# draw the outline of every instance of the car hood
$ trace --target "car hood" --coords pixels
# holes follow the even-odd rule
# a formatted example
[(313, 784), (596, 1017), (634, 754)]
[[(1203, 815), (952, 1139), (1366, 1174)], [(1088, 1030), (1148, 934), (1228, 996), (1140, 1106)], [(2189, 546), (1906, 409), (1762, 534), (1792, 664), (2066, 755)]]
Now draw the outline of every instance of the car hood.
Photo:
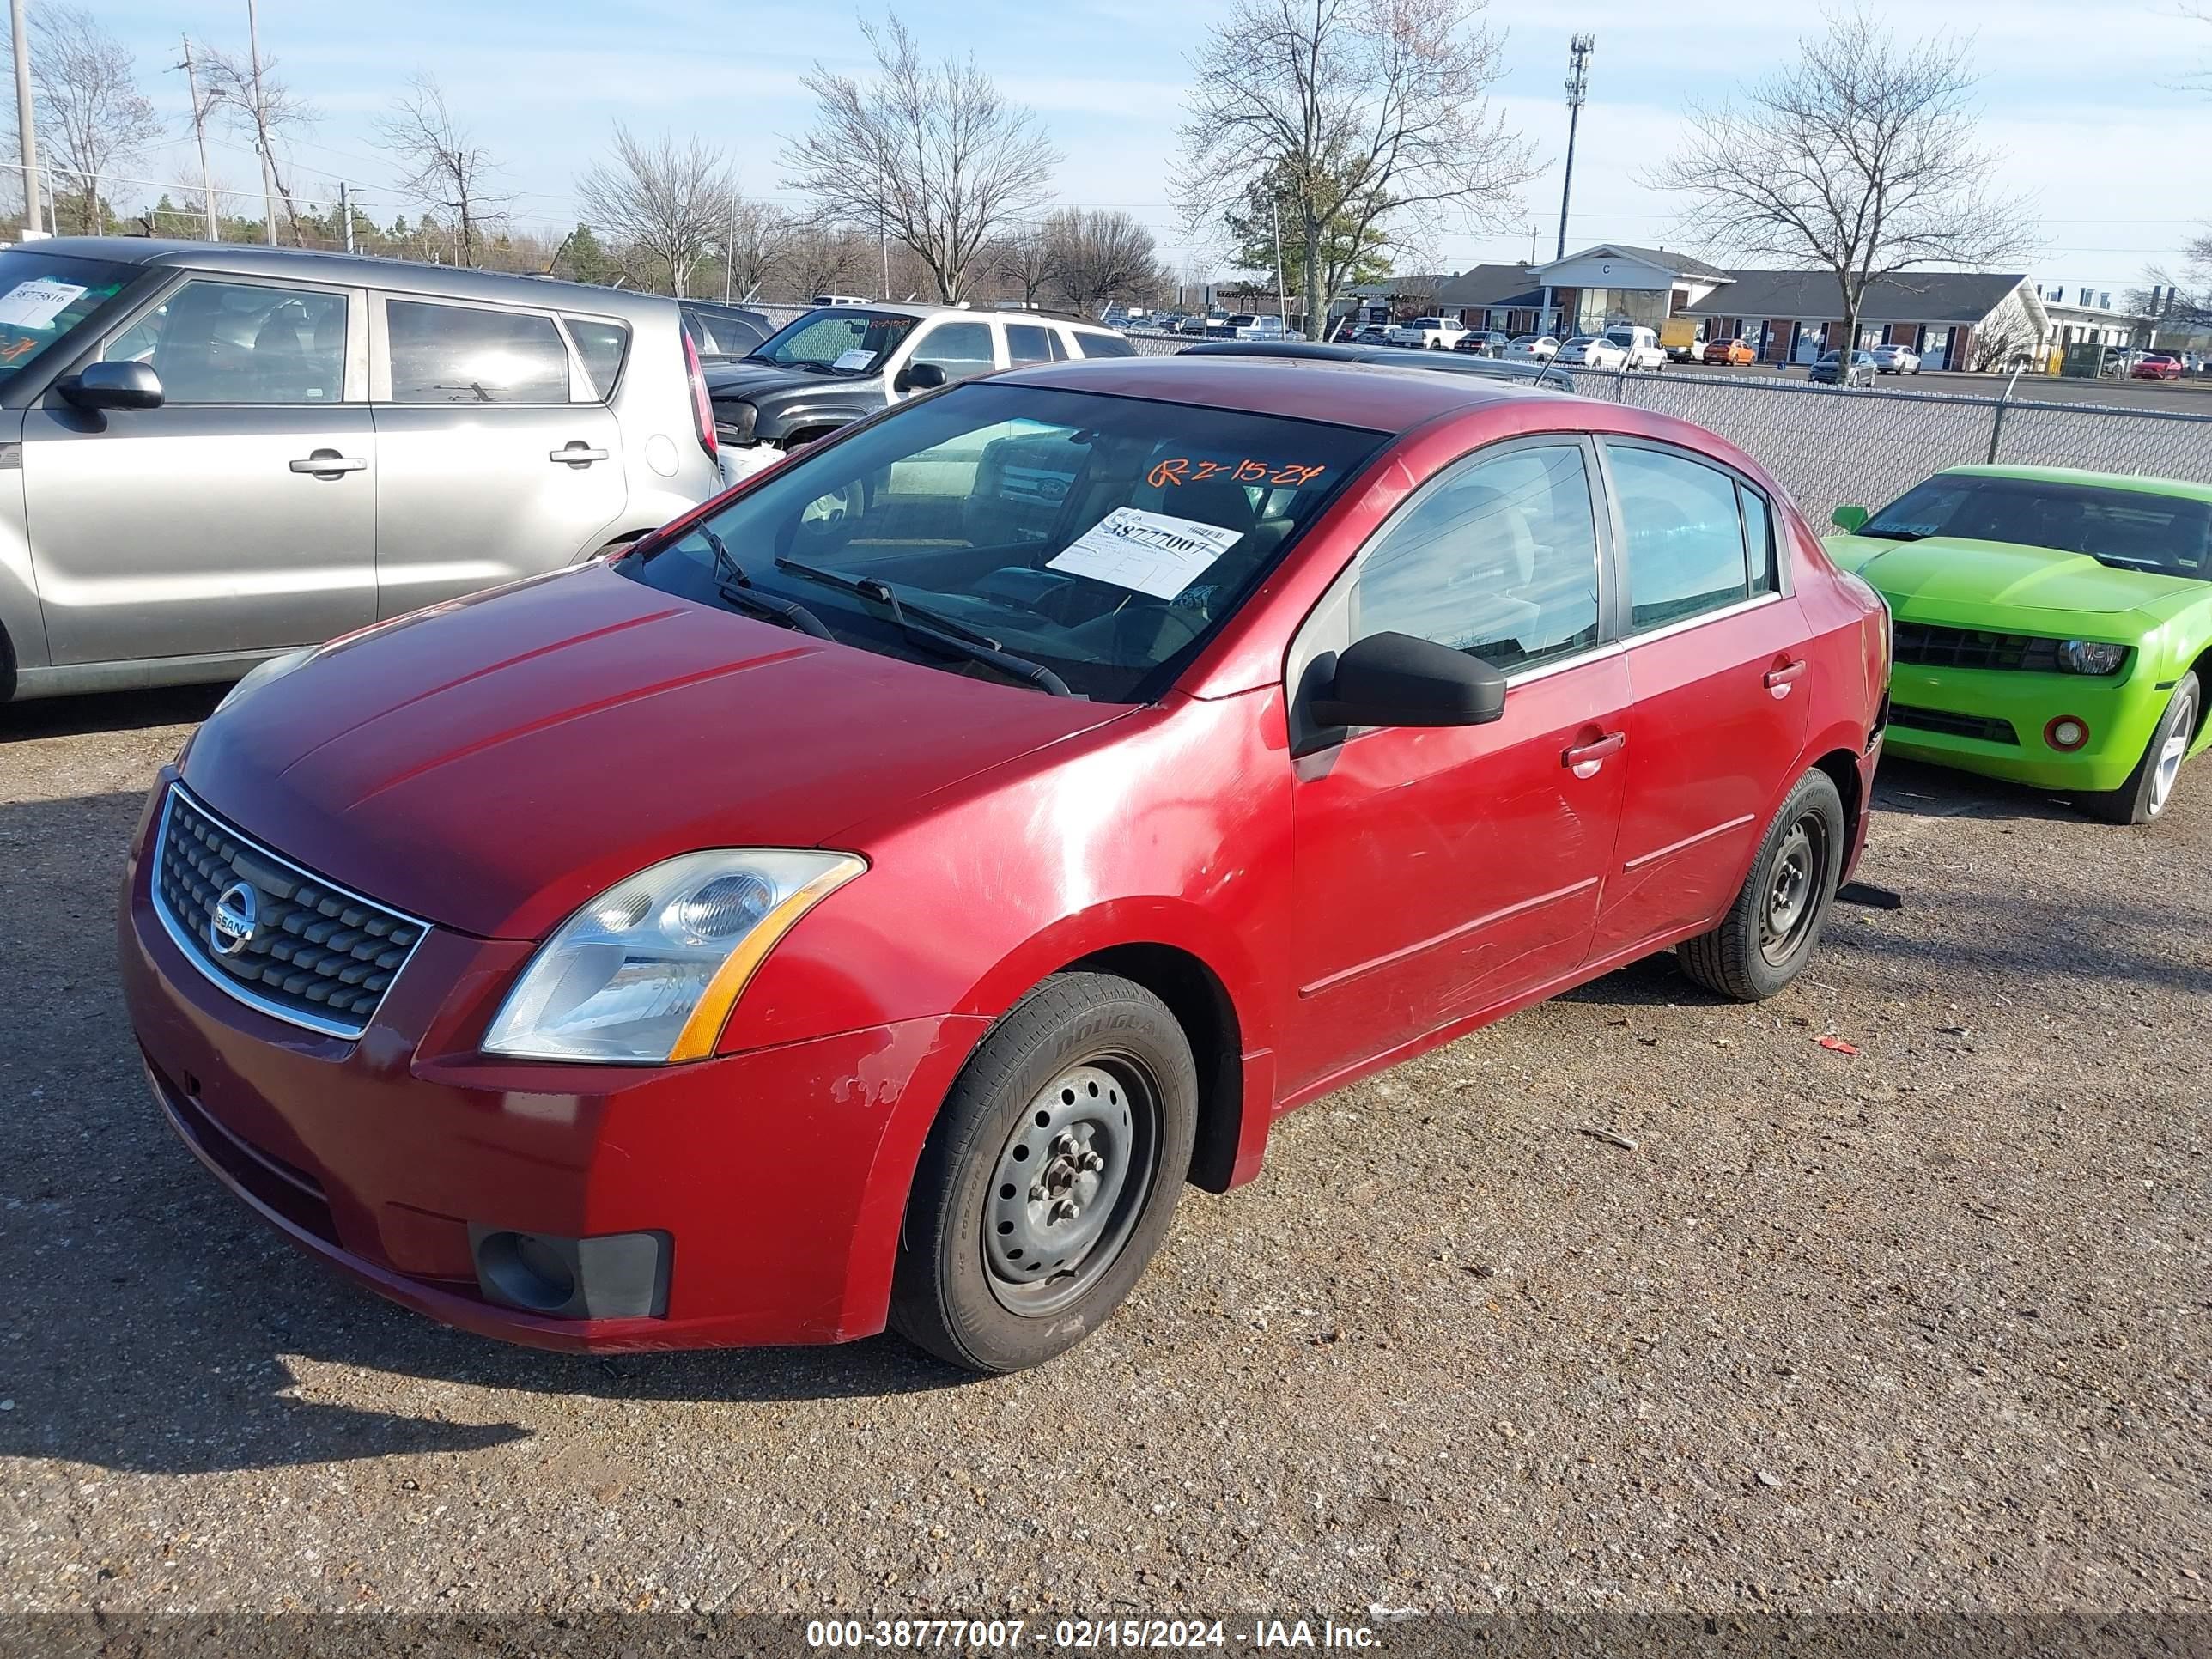
[(704, 366), (702, 371), (711, 399), (720, 400), (750, 398), (797, 389), (836, 392), (876, 382), (875, 375), (851, 375), (787, 368), (753, 358), (738, 358)]
[(1941, 536), (1905, 544), (1878, 538), (1833, 536), (1825, 544), (1839, 564), (1855, 571), (1885, 596), (1895, 613), (1927, 620), (1984, 627), (2002, 619), (2001, 613), (2015, 613), (2029, 626), (2054, 626), (2058, 616), (2157, 611), (2174, 599), (2204, 594), (2208, 585), (2191, 579), (2116, 568), (2071, 551)]
[(709, 847), (811, 847), (971, 775), (1118, 717), (1125, 709), (968, 678), (826, 641), (657, 592), (604, 567), (586, 567), (425, 611), (333, 644), (294, 672), (252, 690), (203, 726), (185, 762), (185, 782), (223, 818), (318, 873), (428, 921), (485, 937), (537, 939), (605, 887), (661, 859)]

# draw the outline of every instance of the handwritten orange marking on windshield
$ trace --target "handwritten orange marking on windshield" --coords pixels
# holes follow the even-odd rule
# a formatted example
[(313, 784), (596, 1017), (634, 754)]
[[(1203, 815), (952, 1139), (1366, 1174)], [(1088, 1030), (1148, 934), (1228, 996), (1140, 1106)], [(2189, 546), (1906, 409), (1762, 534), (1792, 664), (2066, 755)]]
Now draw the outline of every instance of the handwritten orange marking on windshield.
[(1236, 482), (1245, 483), (1263, 481), (1267, 476), (1269, 469), (1266, 463), (1248, 459), (1242, 462), (1235, 471), (1233, 477)]
[(1194, 483), (1206, 481), (1230, 471), (1229, 465), (1224, 462), (1203, 461), (1199, 463), (1198, 469), (1192, 476), (1191, 482)]
[(1148, 483), (1156, 489), (1206, 481), (1225, 476), (1240, 483), (1260, 483), (1300, 488), (1319, 477), (1328, 469), (1323, 465), (1281, 465), (1248, 458), (1233, 465), (1226, 461), (1199, 460), (1178, 457), (1161, 459), (1147, 472)]
[(1148, 475), (1148, 482), (1153, 488), (1163, 488), (1170, 483), (1180, 484), (1185, 482), (1190, 463), (1185, 459), (1164, 459), (1155, 465)]
[(1301, 487), (1322, 474), (1327, 469), (1322, 465), (1291, 465), (1281, 468), (1272, 476), (1269, 481), (1272, 484)]

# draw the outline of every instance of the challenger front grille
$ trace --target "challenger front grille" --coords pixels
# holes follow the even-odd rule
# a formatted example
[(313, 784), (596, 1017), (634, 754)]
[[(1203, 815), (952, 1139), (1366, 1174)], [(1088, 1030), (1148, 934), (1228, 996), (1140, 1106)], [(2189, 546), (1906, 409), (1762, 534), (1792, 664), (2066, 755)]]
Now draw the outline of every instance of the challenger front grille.
[(1900, 665), (2043, 672), (2058, 672), (2058, 641), (2049, 638), (1954, 629), (1904, 622), (1893, 623), (1893, 661)]
[(242, 836), (173, 785), (164, 805), (155, 854), (154, 907), (176, 945), (207, 978), (264, 1012), (325, 1034), (351, 1039), (359, 1037), (427, 929), (426, 924), (330, 883)]

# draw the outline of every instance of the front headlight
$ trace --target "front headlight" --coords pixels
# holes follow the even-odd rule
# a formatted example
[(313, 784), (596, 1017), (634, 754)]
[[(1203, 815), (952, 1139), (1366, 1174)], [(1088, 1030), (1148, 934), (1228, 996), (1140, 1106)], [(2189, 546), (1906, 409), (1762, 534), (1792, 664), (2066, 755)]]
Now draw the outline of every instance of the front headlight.
[(718, 437), (724, 442), (742, 446), (750, 444), (754, 440), (758, 412), (757, 406), (744, 401), (718, 402), (713, 406)]
[(214, 712), (217, 713), (253, 691), (288, 675), (302, 666), (315, 655), (319, 647), (309, 647), (265, 660), (252, 669), (234, 684), (218, 703)]
[(2061, 641), (2058, 654), (2060, 665), (2064, 671), (2084, 675), (2106, 676), (2117, 672), (2125, 661), (2128, 648), (2125, 645), (2075, 640)]
[(495, 1017), (483, 1044), (486, 1053), (503, 1057), (622, 1063), (659, 1063), (703, 1058), (713, 1053), (732, 1006), (769, 951), (809, 908), (866, 870), (865, 861), (853, 854), (799, 850), (723, 850), (689, 854), (656, 865), (609, 889), (577, 912), (538, 949)]

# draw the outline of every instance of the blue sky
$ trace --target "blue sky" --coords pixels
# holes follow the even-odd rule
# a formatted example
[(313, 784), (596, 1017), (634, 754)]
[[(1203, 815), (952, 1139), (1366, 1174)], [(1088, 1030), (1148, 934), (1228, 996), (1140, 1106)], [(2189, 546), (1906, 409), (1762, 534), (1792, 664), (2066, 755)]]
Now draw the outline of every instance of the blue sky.
[[(572, 185), (618, 119), (644, 131), (696, 131), (730, 147), (748, 193), (781, 198), (779, 137), (805, 126), (811, 106), (797, 80), (812, 61), (859, 69), (860, 42), (848, 9), (634, 0), (618, 7), (562, 0), (387, 0), (368, 9), (299, 0), (261, 0), (262, 48), (324, 118), (293, 157), (302, 191), (319, 198), (345, 178), (380, 219), (405, 210), (373, 139), (373, 121), (411, 73), (431, 71), (502, 162), (518, 222), (554, 228), (574, 222)], [(2004, 185), (2033, 198), (2042, 219), (2040, 252), (2025, 264), (2039, 280), (2120, 289), (2177, 252), (2212, 213), (2212, 93), (2174, 85), (2212, 61), (2212, 26), (2187, 20), (2173, 0), (1876, 0), (1871, 8), (1906, 40), (1942, 30), (1972, 36), (1990, 143), (2005, 152)], [(1635, 171), (1673, 145), (1686, 107), (1781, 58), (1818, 19), (1814, 8), (1758, 0), (1713, 0), (1697, 9), (1617, 0), (1515, 6), (1492, 0), (1489, 19), (1507, 34), (1498, 100), (1536, 145), (1543, 172), (1525, 189), (1516, 231), (1431, 239), (1446, 267), (1527, 257), (1531, 225), (1546, 256), (1554, 243), (1565, 119), (1560, 93), (1568, 34), (1593, 30), (1598, 40), (1577, 155), (1571, 247), (1609, 240), (1695, 247), (1678, 206), (1638, 187)], [(1192, 48), (1219, 4), (1150, 0), (926, 0), (900, 11), (930, 50), (975, 54), (1006, 90), (1033, 106), (1066, 154), (1057, 191), (1064, 202), (1124, 208), (1152, 224), (1174, 263), (1206, 261), (1178, 231), (1174, 137)], [(100, 0), (94, 9), (137, 52), (143, 84), (179, 133), (188, 134), (179, 36), (242, 46), (246, 0)], [(246, 190), (258, 182), (252, 154), (227, 134), (212, 155), (216, 183)], [(198, 177), (189, 142), (147, 155), (133, 171), (161, 183)]]

